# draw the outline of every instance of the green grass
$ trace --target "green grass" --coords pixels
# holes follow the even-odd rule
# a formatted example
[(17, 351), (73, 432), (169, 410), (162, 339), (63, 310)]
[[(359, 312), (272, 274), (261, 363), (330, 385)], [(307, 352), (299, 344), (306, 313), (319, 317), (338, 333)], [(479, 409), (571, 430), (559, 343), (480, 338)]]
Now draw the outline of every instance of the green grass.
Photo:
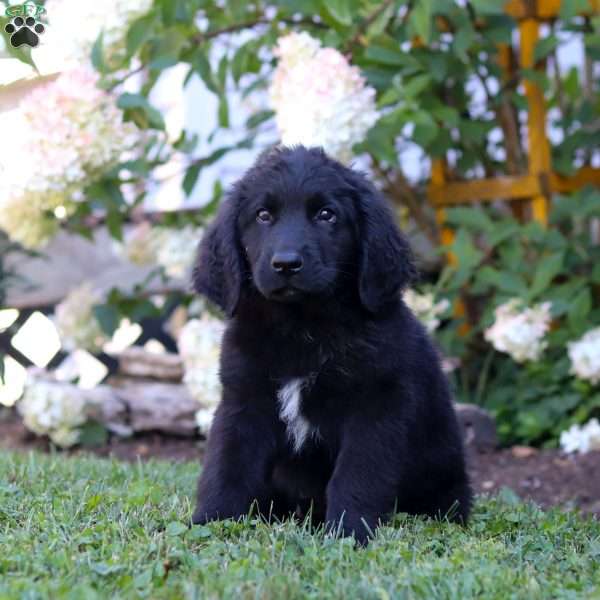
[(354, 549), (350, 540), (330, 539), (289, 522), (268, 526), (251, 519), (238, 523), (228, 522), (187, 529), (198, 466), (159, 462), (131, 465), (99, 459), (5, 453), (0, 459), (0, 599), (9, 598), (237, 598), (268, 598), (290, 600), (296, 598), (452, 598), (600, 598), (600, 524), (571, 513), (547, 512), (519, 502), (509, 493), (495, 500), (478, 500), (470, 528), (400, 516), (381, 530), (367, 549)]

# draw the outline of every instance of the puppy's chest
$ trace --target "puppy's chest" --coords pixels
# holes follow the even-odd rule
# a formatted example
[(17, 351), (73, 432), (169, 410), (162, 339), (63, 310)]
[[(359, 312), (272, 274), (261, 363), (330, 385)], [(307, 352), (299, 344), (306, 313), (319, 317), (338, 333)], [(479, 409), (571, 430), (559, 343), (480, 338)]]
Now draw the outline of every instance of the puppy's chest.
[(306, 417), (306, 411), (307, 396), (311, 391), (315, 379), (311, 377), (297, 377), (285, 381), (277, 391), (277, 399), (279, 407), (279, 417), (285, 426), (287, 436), (295, 453), (299, 453), (310, 440), (320, 437), (319, 428)]

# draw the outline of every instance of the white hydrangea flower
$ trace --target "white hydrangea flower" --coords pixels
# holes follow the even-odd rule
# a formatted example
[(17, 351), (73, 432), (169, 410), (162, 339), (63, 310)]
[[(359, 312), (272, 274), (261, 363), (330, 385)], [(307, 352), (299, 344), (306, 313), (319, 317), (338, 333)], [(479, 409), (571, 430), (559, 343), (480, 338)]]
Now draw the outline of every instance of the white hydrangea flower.
[(495, 309), (495, 320), (492, 326), (486, 330), (484, 335), (485, 339), (491, 343), (496, 350), (509, 354), (516, 362), (521, 363), (538, 360), (547, 344), (544, 338), (549, 328), (551, 320), (551, 303), (547, 302), (531, 307), (523, 307), (520, 299), (513, 299)]
[(94, 290), (89, 282), (85, 282), (79, 286), (71, 290), (67, 296), (55, 307), (55, 322), (65, 349), (72, 351), (79, 349), (87, 350), (91, 352), (99, 352), (108, 340), (93, 313), (93, 307), (102, 302), (101, 296)]
[(10, 144), (4, 144), (0, 153), (3, 175), (0, 179), (0, 226), (15, 240), (29, 247), (38, 247), (50, 238), (58, 227), (58, 221), (53, 212), (67, 216), (76, 203), (84, 199), (83, 188), (117, 162), (123, 154), (132, 147), (137, 139), (137, 129), (132, 123), (123, 123), (123, 113), (117, 106), (113, 96), (97, 87), (98, 77), (90, 67), (81, 67), (62, 74), (56, 79), (34, 89), (21, 102), (17, 110), (3, 116), (1, 126), (3, 131), (19, 131)]
[[(48, 0), (45, 5), (49, 25), (44, 37), (42, 50), (51, 51), (55, 61), (61, 60), (65, 64), (79, 64), (89, 59), (93, 45), (102, 31), (103, 35), (103, 44), (110, 60), (112, 55), (121, 53), (125, 47), (124, 43), (127, 29), (134, 20), (148, 12), (152, 6), (152, 0), (104, 0), (100, 2), (87, 2), (80, 0)], [(44, 52), (39, 52), (40, 58)]]
[(38, 435), (47, 435), (57, 445), (63, 447), (69, 447), (79, 442), (79, 428), (88, 420), (87, 405), (84, 397), (75, 386), (67, 384), (41, 380), (31, 379), (25, 389), (24, 395), (18, 405), (18, 409), (27, 428)]
[(126, 231), (124, 237), (123, 242), (115, 242), (115, 248), (118, 254), (128, 260), (133, 264), (141, 266), (149, 266), (158, 264), (158, 251), (162, 236), (160, 228), (154, 226), (148, 222), (144, 222), (134, 226)]
[(198, 426), (203, 433), (207, 432), (210, 427), (212, 417), (221, 397), (221, 385), (219, 375), (219, 360), (221, 340), (226, 325), (220, 320), (205, 314), (202, 318), (190, 320), (181, 330), (178, 340), (178, 347), (184, 363), (184, 382), (192, 395), (201, 403), (202, 407), (197, 414)]
[(332, 48), (321, 48), (321, 43), (305, 32), (290, 34), (280, 38), (274, 53), (279, 60), (269, 92), (282, 144), (289, 145), (321, 146), (327, 153), (345, 162), (351, 159), (353, 146), (364, 139), (368, 131), (379, 118), (375, 105), (375, 90), (366, 84), (358, 68), (351, 65), (341, 53)]
[(442, 299), (437, 302), (433, 293), (425, 293), (421, 294), (411, 289), (407, 289), (403, 294), (403, 298), (408, 307), (423, 324), (430, 334), (439, 327), (440, 321), (439, 316), (448, 310), (450, 304), (447, 299)]
[(198, 245), (203, 233), (203, 229), (189, 225), (180, 229), (170, 230), (164, 229), (158, 241), (157, 262), (164, 267), (165, 271), (170, 277), (180, 279), (188, 276), (192, 268)]
[(560, 445), (564, 452), (569, 453), (579, 452), (581, 454), (589, 452), (591, 450), (600, 450), (600, 424), (598, 419), (592, 418), (588, 423), (583, 426), (575, 424), (571, 426), (568, 430), (562, 432), (560, 436)]
[(600, 326), (587, 332), (583, 337), (576, 341), (568, 343), (568, 352), (571, 363), (571, 372), (575, 374), (580, 379), (589, 381), (594, 385), (600, 384)]
[(127, 232), (123, 243), (116, 244), (117, 252), (131, 262), (140, 266), (161, 265), (169, 277), (180, 279), (187, 277), (192, 268), (198, 244), (203, 234), (203, 229), (189, 225), (179, 229), (171, 229), (153, 226), (147, 221), (134, 227)]

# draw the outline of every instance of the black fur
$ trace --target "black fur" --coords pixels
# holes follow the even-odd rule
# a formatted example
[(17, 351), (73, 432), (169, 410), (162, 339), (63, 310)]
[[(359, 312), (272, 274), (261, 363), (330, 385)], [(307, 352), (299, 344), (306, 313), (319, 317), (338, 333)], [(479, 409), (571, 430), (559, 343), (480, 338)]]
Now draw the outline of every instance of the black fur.
[[(328, 158), (321, 150), (300, 147), (270, 151), (236, 184), (201, 244), (195, 276), (196, 289), (218, 305), (231, 317), (224, 337), (221, 360), (222, 397), (210, 433), (193, 523), (244, 516), (255, 502), (262, 514), (280, 517), (312, 511), (312, 518), (363, 542), (395, 510), (466, 522), (472, 497), (465, 466), (461, 436), (437, 354), (421, 325), (402, 302), (400, 293), (415, 274), (409, 246), (393, 222), (392, 214), (378, 192), (362, 175)], [(301, 412), (313, 431), (299, 452), (295, 450), (279, 412), (278, 390), (293, 378), (303, 378)], [(292, 274), (278, 272), (271, 263), (274, 256), (301, 256), (303, 269)]]

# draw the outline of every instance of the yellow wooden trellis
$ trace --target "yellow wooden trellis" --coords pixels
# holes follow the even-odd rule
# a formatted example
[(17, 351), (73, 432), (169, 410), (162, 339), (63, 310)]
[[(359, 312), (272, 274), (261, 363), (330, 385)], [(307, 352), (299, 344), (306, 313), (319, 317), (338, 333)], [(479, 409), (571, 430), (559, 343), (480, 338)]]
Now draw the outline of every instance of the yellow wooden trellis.
[[(588, 184), (600, 186), (600, 169), (585, 166), (570, 178), (551, 172), (550, 148), (546, 130), (546, 106), (542, 91), (536, 83), (525, 79), (523, 83), (528, 106), (528, 172), (524, 174), (514, 174), (487, 179), (464, 181), (453, 181), (448, 179), (446, 158), (439, 158), (432, 161), (431, 181), (428, 190), (429, 199), (433, 203), (441, 233), (441, 241), (445, 246), (453, 242), (453, 231), (445, 223), (445, 208), (449, 206), (501, 199), (511, 201), (526, 201), (530, 203), (532, 218), (543, 224), (547, 225), (550, 196), (556, 192), (562, 193), (575, 191)], [(535, 64), (534, 55), (536, 45), (539, 39), (541, 23), (555, 19), (560, 12), (561, 0), (509, 0), (505, 5), (505, 11), (519, 22), (519, 56), (521, 68), (538, 69), (543, 68)], [(501, 67), (507, 72), (509, 68), (510, 47), (500, 47), (499, 51)], [(600, 0), (588, 0), (591, 14), (600, 14)], [(451, 253), (448, 260), (452, 263), (457, 260)]]
[[(524, 174), (511, 174), (495, 178), (464, 181), (453, 181), (448, 179), (446, 158), (433, 159), (428, 195), (435, 208), (437, 221), (440, 228), (440, 241), (445, 247), (453, 243), (454, 231), (446, 223), (445, 208), (452, 206), (484, 201), (504, 200), (511, 201), (513, 212), (520, 218), (524, 217), (524, 202), (531, 204), (531, 217), (543, 225), (547, 226), (550, 200), (552, 193), (565, 193), (575, 191), (588, 184), (600, 186), (600, 169), (585, 167), (569, 178), (552, 172), (550, 150), (546, 129), (546, 105), (542, 90), (532, 80), (523, 80), (523, 84), (528, 105), (528, 172)], [(505, 11), (519, 22), (519, 57), (520, 67), (526, 69), (542, 69), (534, 60), (535, 48), (540, 36), (540, 24), (558, 17), (562, 0), (508, 0), (505, 5)], [(499, 62), (507, 81), (515, 75), (512, 63), (512, 48), (502, 44), (499, 49)], [(460, 297), (453, 308), (456, 317), (466, 316), (466, 308)], [(588, 0), (591, 14), (600, 14), (600, 0)], [(452, 252), (448, 252), (449, 264), (457, 264), (457, 258)], [(464, 322), (458, 330), (463, 334), (469, 330), (468, 322)]]

